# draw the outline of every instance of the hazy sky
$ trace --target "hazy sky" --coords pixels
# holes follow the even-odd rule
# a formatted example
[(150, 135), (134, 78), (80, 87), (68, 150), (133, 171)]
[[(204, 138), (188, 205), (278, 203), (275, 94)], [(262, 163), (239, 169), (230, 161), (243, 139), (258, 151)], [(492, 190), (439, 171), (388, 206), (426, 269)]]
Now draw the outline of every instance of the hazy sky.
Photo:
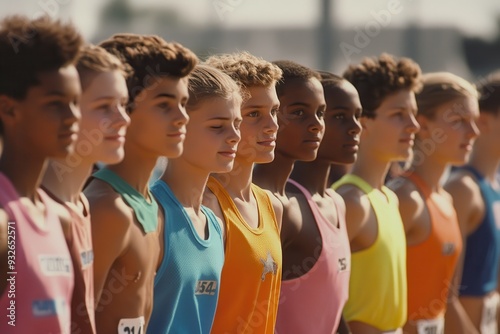
[[(500, 0), (335, 0), (332, 12), (332, 18), (339, 27), (350, 29), (363, 29), (366, 25), (374, 22), (378, 12), (392, 13), (386, 19), (387, 25), (396, 27), (405, 26), (411, 21), (423, 26), (454, 26), (468, 35), (480, 36), (486, 38), (492, 37), (497, 27), (496, 19), (500, 14)], [(182, 16), (191, 23), (202, 25), (211, 22), (228, 28), (246, 26), (314, 26), (320, 17), (319, 0), (129, 0), (135, 7), (156, 6), (170, 7), (177, 10)], [(17, 13), (33, 16), (45, 11), (54, 16), (72, 19), (82, 32), (86, 38), (91, 38), (96, 28), (99, 10), (107, 0), (0, 0), (0, 16)]]

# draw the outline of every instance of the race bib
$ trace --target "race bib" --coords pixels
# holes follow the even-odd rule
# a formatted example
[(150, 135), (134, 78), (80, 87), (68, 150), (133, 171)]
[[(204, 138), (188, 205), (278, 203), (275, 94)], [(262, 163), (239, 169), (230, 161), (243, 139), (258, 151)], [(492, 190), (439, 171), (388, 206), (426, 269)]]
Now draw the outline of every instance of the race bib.
[(434, 319), (422, 320), (417, 321), (417, 330), (418, 334), (443, 334), (444, 332), (444, 318), (438, 318)]
[(137, 318), (129, 318), (121, 319), (118, 326), (118, 334), (144, 334), (144, 328), (143, 328), (145, 323), (144, 316), (141, 316)]
[(481, 334), (498, 334), (497, 321), (497, 315), (500, 298), (498, 294), (496, 293), (487, 298), (485, 301), (483, 310), (482, 315), (480, 327)]

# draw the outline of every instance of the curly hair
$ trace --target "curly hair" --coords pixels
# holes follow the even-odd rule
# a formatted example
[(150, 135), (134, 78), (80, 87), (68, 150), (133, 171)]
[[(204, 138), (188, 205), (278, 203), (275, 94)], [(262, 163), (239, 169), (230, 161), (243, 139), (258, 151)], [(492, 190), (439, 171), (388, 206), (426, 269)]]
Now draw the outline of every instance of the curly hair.
[(500, 114), (500, 72), (495, 72), (487, 77), (486, 80), (478, 84), (478, 90), (480, 95), (479, 102), (480, 112), (484, 112), (489, 113), (496, 115)]
[(445, 103), (450, 102), (458, 98), (469, 97), (476, 99), (478, 98), (478, 93), (474, 85), (462, 78), (449, 72), (436, 72), (424, 74), (422, 77), (423, 86), (421, 91), (415, 95), (418, 108), (418, 114), (422, 115), (429, 119), (433, 119), (435, 116), (437, 108)]
[(321, 82), (323, 86), (323, 88), (332, 88), (340, 86), (346, 79), (342, 77), (332, 73), (325, 71), (317, 71), (319, 74), (321, 78)]
[(394, 93), (402, 89), (408, 89), (414, 92), (418, 92), (421, 86), (421, 70), (418, 64), (408, 58), (402, 58), (398, 59), (391, 55), (384, 53), (377, 58), (364, 58), (360, 64), (356, 65), (352, 65), (344, 72), (343, 77), (353, 84), (359, 94), (363, 110), (362, 116), (371, 118), (375, 118), (375, 110), (381, 105), (383, 100), (389, 95)]
[(186, 107), (188, 111), (196, 109), (200, 103), (209, 99), (220, 98), (227, 100), (234, 100), (240, 106), (242, 98), (240, 91), (240, 87), (231, 77), (220, 70), (211, 66), (202, 64), (195, 67), (188, 79), (188, 86), (189, 98)]
[(121, 72), (124, 76), (126, 75), (125, 68), (121, 61), (115, 56), (108, 52), (103, 48), (99, 46), (88, 44), (83, 47), (77, 60), (76, 67), (80, 77), (80, 81), (83, 91), (87, 88), (95, 74), (116, 71)]
[(192, 51), (177, 43), (173, 42), (167, 42), (158, 36), (152, 35), (124, 34), (117, 34), (99, 44), (102, 47), (120, 59), (125, 66), (127, 74), (127, 85), (129, 92), (129, 102), (133, 102), (137, 95), (143, 91), (148, 86), (148, 82), (151, 78), (168, 77), (182, 78), (188, 76), (198, 62), (198, 58)]
[(281, 79), (282, 75), (282, 70), (277, 66), (261, 58), (259, 58), (245, 51), (237, 53), (214, 55), (208, 58), (205, 62), (206, 64), (217, 68), (227, 74), (240, 85), (243, 90), (245, 90), (250, 87), (261, 86), (267, 87)]
[(83, 44), (83, 38), (73, 25), (53, 20), (47, 16), (32, 20), (24, 16), (10, 16), (0, 22), (0, 95), (6, 95), (19, 100), (24, 99), (29, 88), (40, 83), (37, 76), (41, 72), (55, 70), (75, 63), (80, 49)]
[(285, 86), (288, 81), (295, 79), (301, 79), (305, 81), (314, 78), (318, 79), (320, 82), (321, 78), (319, 73), (305, 66), (299, 64), (295, 62), (287, 60), (280, 60), (278, 61), (273, 61), (272, 63), (281, 69), (283, 73), (281, 80), (278, 81), (276, 85), (276, 89), (278, 97), (283, 95)]

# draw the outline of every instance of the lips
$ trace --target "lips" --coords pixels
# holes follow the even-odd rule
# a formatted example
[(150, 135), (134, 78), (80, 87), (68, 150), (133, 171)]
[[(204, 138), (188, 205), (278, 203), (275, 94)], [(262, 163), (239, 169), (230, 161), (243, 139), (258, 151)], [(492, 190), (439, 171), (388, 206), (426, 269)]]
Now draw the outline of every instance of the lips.
[(269, 138), (271, 139), (267, 139), (260, 141), (258, 141), (257, 144), (264, 146), (274, 147), (275, 145), (275, 143), (276, 139), (274, 138)]
[(218, 152), (218, 154), (228, 158), (230, 158), (234, 159), (236, 156), (236, 150), (232, 149), (233, 150), (230, 150)]

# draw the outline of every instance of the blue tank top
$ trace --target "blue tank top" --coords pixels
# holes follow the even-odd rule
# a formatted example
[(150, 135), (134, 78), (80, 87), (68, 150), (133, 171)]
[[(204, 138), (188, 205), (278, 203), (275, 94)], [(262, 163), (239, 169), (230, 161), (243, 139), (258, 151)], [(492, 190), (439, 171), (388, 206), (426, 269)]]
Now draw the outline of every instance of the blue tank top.
[(465, 166), (460, 167), (472, 173), (477, 180), (485, 205), (485, 214), (482, 221), (476, 230), (467, 237), (462, 280), (459, 288), (460, 295), (469, 296), (482, 296), (496, 289), (498, 274), (500, 255), (500, 193), (494, 189), (492, 187), (477, 170), (470, 166)]
[(160, 180), (152, 186), (151, 191), (163, 208), (165, 217), (164, 240), (164, 255), (154, 283), (154, 300), (153, 309), (148, 328), (148, 333), (160, 334), (167, 333), (209, 334), (212, 326), (219, 294), (221, 273), (224, 260), (224, 252), (222, 234), (219, 224), (213, 212), (209, 209), (202, 206), (202, 211), (207, 218), (208, 230), (208, 239), (204, 240), (200, 238), (185, 210), (166, 183)]

